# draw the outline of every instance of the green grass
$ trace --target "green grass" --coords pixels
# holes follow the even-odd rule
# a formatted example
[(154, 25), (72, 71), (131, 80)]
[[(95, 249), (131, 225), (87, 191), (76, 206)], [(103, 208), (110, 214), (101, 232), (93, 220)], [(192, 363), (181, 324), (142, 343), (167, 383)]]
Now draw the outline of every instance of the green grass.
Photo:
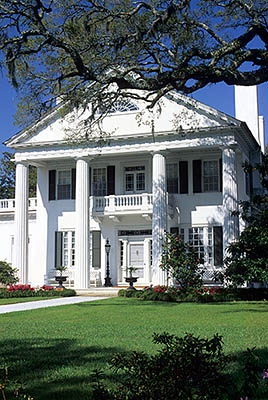
[[(151, 352), (158, 350), (151, 340), (153, 332), (167, 332), (182, 335), (189, 332), (202, 337), (210, 337), (217, 332), (223, 336), (225, 352), (239, 356), (249, 347), (255, 347), (262, 360), (268, 360), (268, 353), (266, 348), (268, 325), (268, 302), (239, 302), (216, 304), (187, 304), (143, 302), (137, 299), (117, 298), (84, 303), (0, 315), (0, 351), (2, 362), (9, 366), (14, 378), (23, 380), (29, 393), (38, 400), (59, 400), (88, 399), (89, 374), (96, 367), (104, 368), (115, 352), (137, 350)], [(116, 379), (115, 375), (110, 378)]]
[(20, 298), (6, 298), (0, 299), (0, 306), (3, 305), (14, 304), (27, 302), (38, 301), (43, 300), (52, 299), (52, 297), (28, 297), (24, 298), (22, 297)]

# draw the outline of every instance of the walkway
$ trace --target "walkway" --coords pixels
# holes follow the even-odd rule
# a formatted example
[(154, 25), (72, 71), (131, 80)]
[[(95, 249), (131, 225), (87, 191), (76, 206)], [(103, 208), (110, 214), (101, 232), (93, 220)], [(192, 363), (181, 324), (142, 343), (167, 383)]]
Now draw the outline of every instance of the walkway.
[(14, 304), (4, 305), (0, 305), (0, 314), (21, 311), (36, 309), (62, 305), (77, 304), (83, 302), (94, 301), (108, 298), (107, 297), (103, 297), (81, 296), (75, 296), (73, 297), (69, 297), (55, 298), (46, 300), (42, 300), (29, 302)]

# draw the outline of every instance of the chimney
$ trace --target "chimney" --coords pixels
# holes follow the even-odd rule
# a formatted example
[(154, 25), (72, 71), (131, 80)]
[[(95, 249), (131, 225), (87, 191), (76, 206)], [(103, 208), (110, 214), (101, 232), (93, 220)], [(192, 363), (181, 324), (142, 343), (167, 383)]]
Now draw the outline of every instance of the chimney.
[(249, 128), (257, 142), (261, 147), (261, 149), (264, 153), (264, 122), (263, 117), (259, 117), (258, 108), (258, 90), (257, 86), (235, 86), (235, 117), (239, 120), (245, 122)]

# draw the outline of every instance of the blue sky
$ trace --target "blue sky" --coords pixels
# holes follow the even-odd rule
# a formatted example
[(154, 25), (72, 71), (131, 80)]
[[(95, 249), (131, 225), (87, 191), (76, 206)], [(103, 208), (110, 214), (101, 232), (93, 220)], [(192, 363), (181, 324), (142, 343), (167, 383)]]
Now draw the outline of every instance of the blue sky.
[[(11, 86), (3, 76), (0, 76), (0, 122), (1, 120), (0, 129), (0, 153), (8, 150), (2, 143), (18, 131), (18, 128), (13, 124), (16, 107), (16, 103), (17, 93)], [(234, 116), (234, 88), (223, 84), (218, 84), (216, 85), (211, 85), (193, 94), (193, 97), (204, 103), (228, 114)], [(264, 116), (266, 124), (265, 130), (266, 138), (266, 145), (268, 142), (268, 83), (259, 86), (259, 114)]]

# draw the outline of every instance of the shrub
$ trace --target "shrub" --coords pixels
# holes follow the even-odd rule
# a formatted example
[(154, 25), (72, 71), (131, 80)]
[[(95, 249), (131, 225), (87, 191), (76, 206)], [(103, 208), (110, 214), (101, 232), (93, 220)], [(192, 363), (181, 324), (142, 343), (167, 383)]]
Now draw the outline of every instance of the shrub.
[(5, 366), (4, 367), (0, 367), (0, 392), (1, 398), (2, 400), (11, 399), (15, 399), (34, 400), (34, 398), (25, 392), (21, 383), (11, 381), (9, 378), (9, 368)]
[(4, 285), (13, 284), (17, 282), (18, 280), (17, 275), (16, 277), (17, 270), (12, 268), (11, 264), (8, 263), (4, 261), (0, 261), (0, 284)]
[(130, 354), (116, 354), (111, 361), (111, 367), (116, 373), (119, 371), (124, 373), (121, 378), (121, 383), (109, 391), (105, 385), (98, 385), (94, 384), (93, 393), (93, 398), (97, 400), (101, 397), (100, 392), (103, 388), (107, 399), (125, 400), (129, 399), (156, 400), (176, 400), (180, 399), (211, 400), (224, 399), (225, 387), (225, 380), (223, 371), (227, 363), (228, 359), (223, 353), (222, 348), (222, 338), (218, 334), (214, 335), (212, 339), (201, 339), (188, 333), (182, 338), (165, 333), (161, 334), (154, 334), (153, 343), (162, 345), (162, 349), (154, 355), (150, 355), (134, 351)]
[(40, 289), (36, 289), (28, 285), (10, 285), (6, 288), (0, 289), (0, 298), (12, 298), (17, 297), (15, 298), (26, 297), (64, 297), (75, 296), (76, 292), (72, 289), (59, 289), (49, 286), (43, 285)]
[(198, 257), (194, 248), (193, 249), (189, 243), (184, 243), (184, 240), (180, 237), (173, 234), (167, 234), (163, 246), (162, 258), (160, 266), (163, 270), (167, 272), (169, 277), (171, 277), (180, 287), (185, 289), (189, 287), (198, 287), (202, 285), (204, 271), (201, 267), (203, 260)]

